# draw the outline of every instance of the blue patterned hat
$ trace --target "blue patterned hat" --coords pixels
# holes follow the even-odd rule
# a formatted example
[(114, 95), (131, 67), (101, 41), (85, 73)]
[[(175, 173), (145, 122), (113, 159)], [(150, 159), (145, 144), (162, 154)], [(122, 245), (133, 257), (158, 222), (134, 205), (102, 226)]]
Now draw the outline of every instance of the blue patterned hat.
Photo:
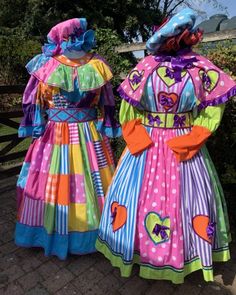
[(146, 44), (146, 47), (150, 53), (155, 54), (163, 44), (167, 38), (173, 37), (182, 33), (185, 29), (189, 29), (190, 33), (195, 31), (194, 26), (196, 19), (197, 15), (196, 14), (192, 9), (188, 8), (186, 8), (176, 14), (162, 26), (159, 28), (151, 38), (149, 38)]

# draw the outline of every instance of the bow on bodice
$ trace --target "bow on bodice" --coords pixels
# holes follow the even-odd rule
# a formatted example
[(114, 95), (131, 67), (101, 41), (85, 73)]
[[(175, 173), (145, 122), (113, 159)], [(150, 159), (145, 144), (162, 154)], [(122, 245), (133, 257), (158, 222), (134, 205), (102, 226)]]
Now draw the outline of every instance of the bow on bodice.
[(172, 79), (175, 79), (175, 82), (181, 82), (182, 80), (181, 72), (186, 69), (189, 69), (193, 67), (193, 63), (198, 61), (196, 57), (189, 58), (185, 58), (178, 56), (171, 56), (164, 55), (160, 56), (156, 56), (155, 58), (155, 61), (162, 62), (170, 62), (173, 70), (173, 72), (169, 69), (167, 68), (166, 72), (166, 76)]

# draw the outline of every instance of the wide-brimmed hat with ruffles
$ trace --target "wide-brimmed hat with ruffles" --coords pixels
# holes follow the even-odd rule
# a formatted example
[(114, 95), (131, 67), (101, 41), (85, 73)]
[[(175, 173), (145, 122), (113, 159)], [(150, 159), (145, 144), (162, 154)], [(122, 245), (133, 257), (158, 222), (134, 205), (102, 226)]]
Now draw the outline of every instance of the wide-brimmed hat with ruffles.
[(87, 52), (88, 51), (95, 46), (96, 42), (95, 41), (95, 34), (93, 30), (87, 30), (87, 22), (85, 18), (74, 18), (69, 20), (62, 22), (58, 24), (52, 28), (47, 36), (48, 43), (45, 44), (42, 49), (43, 53), (47, 56), (53, 56), (59, 54), (63, 54), (67, 50), (74, 50), (78, 51), (82, 50)]
[(147, 50), (152, 54), (155, 54), (165, 42), (168, 38), (176, 36), (180, 34), (186, 30), (187, 28), (190, 32), (194, 33), (197, 29), (194, 28), (195, 23), (197, 16), (195, 12), (191, 9), (189, 8), (185, 8), (176, 14), (171, 18), (165, 22), (162, 26), (157, 29), (155, 33), (152, 37), (147, 40), (146, 46)]

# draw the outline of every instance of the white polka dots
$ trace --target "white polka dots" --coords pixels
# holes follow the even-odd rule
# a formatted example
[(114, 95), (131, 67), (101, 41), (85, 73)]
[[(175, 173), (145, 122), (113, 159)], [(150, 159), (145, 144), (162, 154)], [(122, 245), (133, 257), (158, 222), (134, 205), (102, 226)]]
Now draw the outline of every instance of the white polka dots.
[(143, 257), (147, 257), (147, 253), (143, 253), (142, 256)]
[(176, 256), (172, 256), (172, 260), (175, 261), (176, 261)]
[(162, 260), (163, 262), (163, 258), (160, 256), (158, 256), (157, 259), (157, 261), (161, 262)]
[(165, 182), (162, 182), (162, 186), (163, 188), (167, 185), (166, 184)]
[(176, 189), (172, 189), (172, 194), (176, 194), (177, 190)]
[(173, 163), (172, 161), (171, 166), (174, 167), (175, 165), (174, 161)]
[(225, 85), (224, 81), (220, 81), (220, 86), (224, 86)]
[(174, 175), (172, 175), (171, 178), (171, 180), (176, 180), (176, 176)]
[(173, 235), (176, 236), (177, 235), (177, 231), (175, 231), (177, 230), (173, 231)]
[(173, 243), (173, 248), (177, 248), (177, 244), (175, 243)]
[(160, 179), (159, 178), (159, 175), (156, 175), (156, 180)]
[(164, 243), (162, 243), (161, 246), (162, 248), (166, 248), (166, 244)]
[(151, 181), (149, 181), (148, 185), (151, 186), (152, 186), (153, 182)]
[(176, 203), (173, 203), (172, 206), (174, 208), (178, 207), (177, 206)]
[(156, 187), (154, 190), (155, 195), (156, 194), (158, 193), (158, 189)]
[(144, 212), (146, 213), (148, 211), (147, 208), (144, 208)]
[(154, 254), (156, 252), (156, 248), (153, 247), (151, 250)]
[(161, 196), (160, 199), (161, 201), (165, 201), (166, 199), (166, 197), (165, 196)]
[(156, 160), (157, 159), (157, 155), (153, 155), (153, 160)]
[(152, 204), (152, 207), (156, 207), (157, 205), (156, 201), (155, 203), (154, 201)]
[(143, 238), (143, 233), (139, 233), (139, 238)]
[(195, 79), (198, 81), (200, 81), (200, 77), (196, 76)]
[(150, 245), (148, 244), (150, 243), (148, 239), (146, 242), (145, 240), (145, 245)]
[(151, 168), (151, 173), (154, 173), (155, 172), (155, 168)]

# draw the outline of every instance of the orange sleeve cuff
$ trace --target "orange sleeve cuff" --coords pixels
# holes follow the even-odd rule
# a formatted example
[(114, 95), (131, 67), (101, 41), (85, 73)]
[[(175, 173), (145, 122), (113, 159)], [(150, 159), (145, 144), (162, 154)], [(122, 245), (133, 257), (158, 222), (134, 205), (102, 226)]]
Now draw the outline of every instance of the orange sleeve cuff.
[(211, 133), (207, 128), (200, 126), (193, 126), (193, 127), (190, 133), (176, 137), (166, 142), (169, 147), (174, 153), (176, 157), (179, 162), (188, 160), (192, 158), (201, 148), (211, 134)]
[(148, 133), (143, 125), (141, 125), (141, 120), (139, 119), (134, 119), (122, 125), (122, 131), (124, 139), (131, 154), (136, 155), (138, 154), (149, 147), (153, 143)]

